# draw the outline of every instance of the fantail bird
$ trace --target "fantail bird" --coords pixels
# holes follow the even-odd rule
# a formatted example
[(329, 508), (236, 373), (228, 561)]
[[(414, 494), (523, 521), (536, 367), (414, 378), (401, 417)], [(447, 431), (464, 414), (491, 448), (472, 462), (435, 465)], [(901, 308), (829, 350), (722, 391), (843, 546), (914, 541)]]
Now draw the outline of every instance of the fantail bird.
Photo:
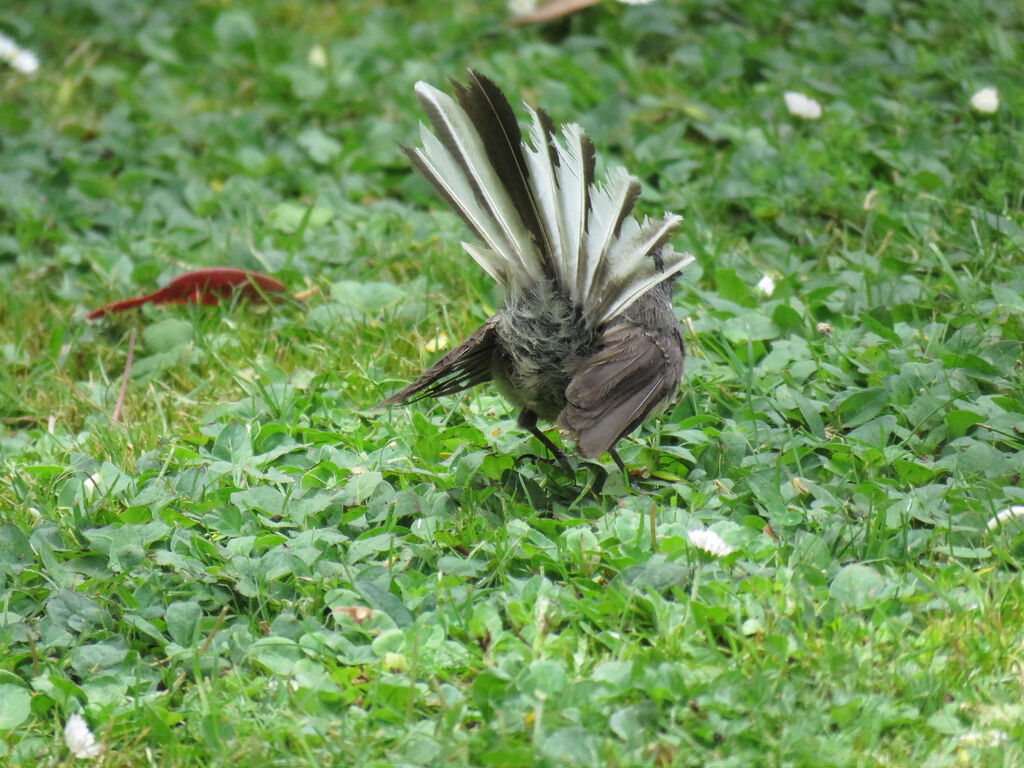
[(577, 124), (565, 124), (558, 139), (552, 119), (543, 111), (530, 109), (529, 143), (524, 142), (513, 109), (498, 87), (483, 75), (470, 70), (467, 85), (455, 84), (455, 99), (422, 81), (414, 89), (437, 135), (421, 125), (422, 148), (404, 148), (408, 157), (470, 228), (478, 243), (462, 243), (467, 253), (504, 288), (504, 302), (496, 314), (409, 385), (377, 405), (381, 407), (457, 392), (490, 380), (520, 410), (518, 425), (532, 433), (555, 456), (564, 462), (565, 456), (536, 425), (539, 418), (555, 422), (573, 437), (579, 454), (592, 459), (607, 451), (629, 480), (615, 444), (675, 397), (683, 375), (685, 350), (679, 322), (672, 311), (672, 287), (679, 271), (694, 260), (691, 255), (673, 252), (668, 240), (682, 221), (676, 214), (638, 223), (631, 214), (641, 183), (621, 166), (611, 167), (601, 183), (594, 180), (595, 158), (593, 144)]

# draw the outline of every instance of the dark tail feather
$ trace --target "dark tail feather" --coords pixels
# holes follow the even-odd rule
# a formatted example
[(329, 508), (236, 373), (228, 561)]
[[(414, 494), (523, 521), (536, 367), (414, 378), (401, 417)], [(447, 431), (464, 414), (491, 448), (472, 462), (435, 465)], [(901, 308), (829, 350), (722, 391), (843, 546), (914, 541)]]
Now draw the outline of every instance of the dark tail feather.
[(531, 185), (528, 165), (523, 153), (522, 134), (512, 107), (500, 89), (490, 79), (471, 69), (468, 74), (469, 85), (453, 82), (459, 104), (467, 114), (483, 143), (487, 158), (509, 195), (523, 223), (531, 234), (541, 255), (546, 279), (553, 280), (556, 275), (552, 250)]

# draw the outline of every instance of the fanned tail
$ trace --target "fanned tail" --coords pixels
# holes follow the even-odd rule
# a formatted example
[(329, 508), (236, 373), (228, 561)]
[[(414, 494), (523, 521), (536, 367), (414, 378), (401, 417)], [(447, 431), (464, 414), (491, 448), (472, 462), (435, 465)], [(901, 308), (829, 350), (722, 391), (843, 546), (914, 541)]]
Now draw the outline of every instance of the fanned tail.
[(415, 88), (436, 135), (421, 126), (422, 148), (405, 150), (412, 162), (437, 189), (480, 241), (479, 245), (464, 243), (466, 250), (483, 269), (510, 292), (529, 292), (541, 283), (553, 284), (594, 328), (619, 315), (655, 284), (675, 274), (694, 259), (687, 254), (675, 253), (666, 244), (682, 219), (672, 214), (639, 224), (631, 214), (640, 192), (640, 182), (620, 166), (612, 167), (601, 184), (594, 181), (595, 158), (593, 144), (577, 124), (565, 124), (558, 139), (552, 120), (542, 110), (531, 110), (530, 144), (524, 142), (514, 112), (499, 88), (485, 76), (470, 70), (467, 85), (455, 84), (456, 99), (421, 81)]

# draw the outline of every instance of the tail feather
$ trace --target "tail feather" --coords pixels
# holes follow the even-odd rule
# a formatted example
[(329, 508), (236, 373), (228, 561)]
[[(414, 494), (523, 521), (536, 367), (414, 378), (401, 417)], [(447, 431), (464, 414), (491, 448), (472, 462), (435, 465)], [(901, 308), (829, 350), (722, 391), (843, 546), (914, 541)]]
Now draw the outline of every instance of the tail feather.
[(512, 108), (500, 90), (492, 81), (476, 72), (470, 70), (468, 87), (454, 82), (457, 99), (482, 141), (486, 157), (497, 176), (501, 180), (522, 223), (536, 246), (545, 278), (549, 280), (557, 279), (546, 229), (542, 223), (541, 213), (530, 182), (530, 172), (524, 152), (521, 131)]
[(540, 273), (536, 249), (512, 201), (506, 185), (489, 162), (482, 138), (466, 113), (452, 98), (426, 83), (420, 81), (416, 87), (417, 94), (438, 136), (434, 137), (423, 131), (423, 149), (415, 150), (428, 170), (427, 177), (439, 188), (461, 189), (461, 196), (456, 196), (457, 211), (484, 235), (484, 242), (514, 265), (511, 274), (523, 280)]
[(562, 287), (578, 306), (586, 307), (588, 297), (578, 293), (577, 288), (579, 269), (586, 256), (586, 234), (590, 205), (590, 195), (594, 174), (595, 156), (593, 144), (577, 124), (568, 124), (563, 127), (564, 144), (555, 143), (560, 162), (556, 170), (556, 180), (559, 192), (560, 213), (565, 229), (568, 249), (563, 252), (564, 281)]
[[(438, 157), (432, 163), (425, 150), (403, 147), (404, 152), (411, 163), (420, 173), (432, 183), (448, 205), (459, 215), (478, 239), (484, 242), (491, 242), (490, 229), (482, 211), (476, 201), (475, 194), (464, 175)], [(421, 124), (421, 132), (425, 146), (436, 140)]]
[[(653, 220), (645, 217), (642, 227), (631, 217), (624, 221), (620, 236), (602, 260), (595, 282), (598, 289), (595, 304), (596, 314), (606, 319), (619, 315), (632, 303), (656, 284), (675, 274), (695, 259), (689, 254), (678, 254), (664, 246), (679, 226), (681, 218), (674, 215), (666, 215), (662, 220)], [(647, 264), (654, 264), (654, 269), (644, 270)]]
[[(553, 263), (561, 265), (558, 271), (558, 281), (565, 280), (573, 287), (576, 267), (575, 260), (567, 257), (570, 252), (565, 218), (562, 214), (561, 200), (557, 172), (560, 162), (555, 138), (553, 120), (542, 110), (528, 109), (531, 116), (530, 141), (532, 147), (523, 145), (529, 169), (530, 186), (533, 191), (547, 235), (547, 239)], [(571, 297), (576, 300), (575, 294)]]
[(602, 265), (603, 254), (608, 253), (619, 237), (624, 219), (629, 215), (640, 193), (640, 183), (620, 166), (609, 170), (604, 185), (595, 185), (592, 194), (592, 211), (586, 244), (585, 259), (586, 269), (578, 276), (577, 293), (581, 296), (589, 296), (595, 276)]
[(511, 281), (507, 270), (508, 262), (499, 254), (491, 249), (466, 242), (462, 242), (462, 246), (477, 263), (500, 285), (509, 285)]
[(453, 157), (438, 148), (441, 142), (421, 124), (423, 149), (405, 149), (406, 154), (415, 168), (423, 174), (435, 187), (452, 209), (462, 218), (476, 237), (493, 249), (508, 248), (507, 244), (502, 244), (502, 237), (493, 219), (480, 200), (470, 181)]
[(630, 215), (640, 192), (640, 182), (621, 167), (611, 168), (602, 184), (594, 183), (595, 155), (592, 142), (575, 123), (562, 126), (560, 139), (550, 118), (541, 110), (534, 110), (527, 144), (511, 107), (495, 83), (470, 70), (468, 86), (455, 85), (456, 100), (421, 81), (415, 88), (437, 136), (422, 128), (423, 148), (406, 151), (416, 168), (427, 177), (480, 240), (483, 246), (463, 245), (484, 270), (509, 291), (528, 291), (540, 282), (550, 282), (580, 310), (587, 323), (598, 326), (622, 313), (651, 287), (684, 268), (693, 258), (663, 247), (679, 225), (680, 217), (668, 214), (661, 220), (638, 222)]

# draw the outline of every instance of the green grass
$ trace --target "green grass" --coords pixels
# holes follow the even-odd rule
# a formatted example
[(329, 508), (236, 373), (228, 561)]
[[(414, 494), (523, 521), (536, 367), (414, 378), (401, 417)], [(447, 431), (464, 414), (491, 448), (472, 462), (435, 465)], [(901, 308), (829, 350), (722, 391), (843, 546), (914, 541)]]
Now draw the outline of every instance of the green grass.
[[(64, 2), (3, 4), (0, 29), (40, 54), (41, 70), (29, 79), (0, 64), (0, 711), (0, 764), (49, 767), (69, 760), (60, 731), (77, 710), (106, 744), (105, 766), (280, 765), (1010, 766), (1023, 764), (1024, 526), (986, 524), (999, 510), (1024, 503), (1024, 123), (1024, 12), (1018, 2), (659, 2), (633, 7), (608, 1), (548, 27), (510, 28), (502, 2)], [(623, 162), (644, 180), (643, 212), (680, 211), (686, 220), (676, 245), (697, 255), (675, 293), (690, 355), (679, 403), (619, 448), (643, 490), (631, 494), (610, 460), (553, 465), (492, 389), (381, 413), (368, 409), (436, 356), (426, 346), (441, 331), (458, 340), (490, 313), (500, 297), (458, 245), (467, 234), (398, 151), (417, 140), (416, 79), (442, 84), (471, 67), (591, 134), (604, 161)], [(271, 306), (149, 307), (89, 325), (83, 315), (107, 301), (149, 291), (187, 269), (222, 264), (268, 271), (313, 298)], [(786, 113), (783, 91), (804, 91), (824, 104), (822, 119), (807, 122)], [(691, 546), (687, 531), (712, 528), (735, 550), (718, 559)], [(971, 111), (968, 98), (983, 86), (999, 87), (1002, 106), (991, 116)], [(121, 418), (112, 420), (132, 329), (139, 337)], [(777, 283), (769, 298), (754, 287), (766, 273)], [(324, 48), (326, 68), (309, 63), (313, 47)]]

